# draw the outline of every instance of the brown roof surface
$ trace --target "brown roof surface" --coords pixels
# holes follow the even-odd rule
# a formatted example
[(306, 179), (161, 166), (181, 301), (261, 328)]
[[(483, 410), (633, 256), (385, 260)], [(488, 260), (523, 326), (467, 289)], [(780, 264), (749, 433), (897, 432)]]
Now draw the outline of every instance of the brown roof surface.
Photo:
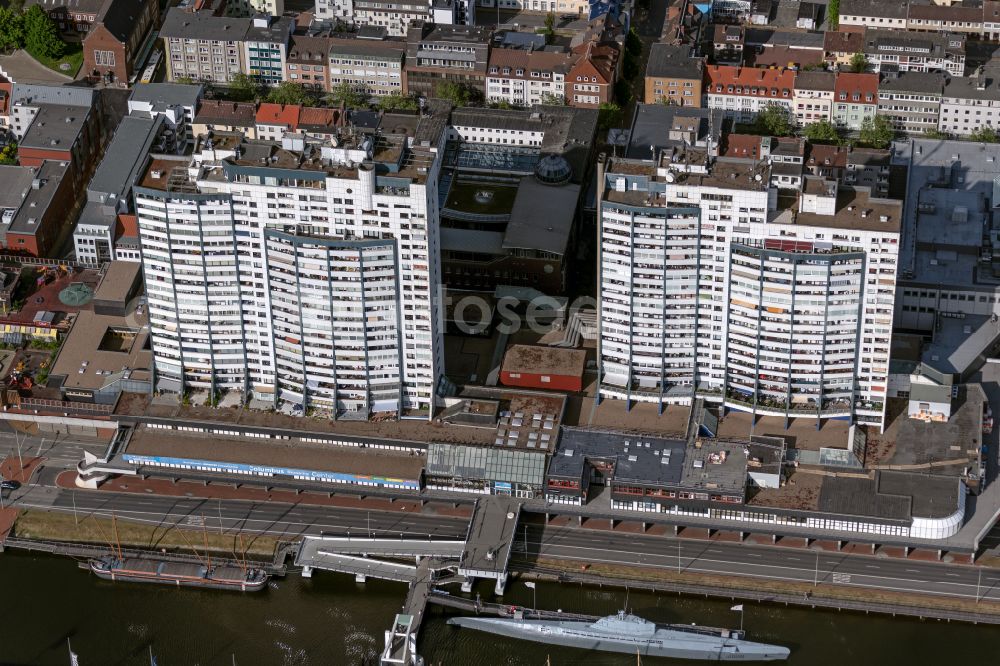
[[(750, 95), (752, 87), (763, 91), (763, 95), (758, 94), (759, 97), (772, 98), (786, 98), (784, 92), (787, 91), (787, 98), (791, 97), (794, 88), (795, 70), (778, 70), (722, 65), (706, 66), (706, 92), (718, 94), (729, 94)], [(735, 87), (733, 93), (727, 90), (730, 85)], [(742, 89), (740, 93), (735, 92), (736, 88)]]
[(755, 135), (730, 134), (724, 137), (721, 156), (725, 157), (742, 158), (750, 158), (759, 159), (761, 154), (760, 150), (762, 137)]
[(909, 6), (908, 19), (943, 21), (956, 21), (978, 23), (984, 20), (984, 10), (982, 6), (976, 7), (966, 7), (956, 4), (948, 6), (929, 4), (919, 4), (910, 2)]
[(807, 147), (805, 166), (826, 166), (834, 168), (846, 168), (849, 148), (845, 146), (841, 146), (817, 144), (809, 143)]
[(840, 93), (846, 93), (848, 101), (855, 101), (851, 98), (855, 92), (861, 96), (858, 102), (872, 104), (877, 102), (879, 75), (872, 73), (861, 73), (841, 72), (837, 74), (835, 85), (835, 101), (839, 100)]
[(291, 62), (302, 63), (317, 63), (325, 65), (328, 61), (332, 40), (327, 37), (318, 37), (292, 34), (289, 45), (287, 60)]
[(824, 56), (823, 52), (815, 49), (804, 49), (780, 45), (766, 48), (761, 52), (753, 53), (748, 56), (748, 63), (758, 67), (769, 66), (787, 67), (791, 65), (802, 66), (823, 62)]
[(203, 100), (200, 105), (196, 114), (195, 123), (204, 124), (213, 124), (230, 125), (244, 127), (250, 127), (254, 125), (256, 111), (255, 104), (248, 102), (233, 102), (221, 100)]
[(255, 118), (257, 124), (274, 125), (283, 125), (293, 129), (297, 127), (302, 107), (297, 105), (289, 105), (269, 103), (262, 103), (257, 110)]
[[(834, 215), (820, 215), (813, 213), (796, 213), (795, 224), (844, 229), (859, 229), (888, 232), (899, 232), (902, 214), (902, 202), (893, 200), (871, 198), (865, 189), (844, 187), (839, 189), (836, 204), (836, 211)], [(775, 223), (784, 223), (784, 217), (775, 218)], [(884, 215), (887, 219), (882, 221)]]
[[(97, 314), (92, 311), (83, 311), (78, 314), (70, 331), (51, 370), (52, 376), (65, 376), (63, 388), (99, 389), (118, 378), (125, 368), (132, 370), (131, 377), (135, 379), (149, 379), (152, 366), (152, 352), (145, 347), (149, 331), (137, 327), (145, 323), (143, 315), (129, 318)], [(111, 340), (120, 342), (119, 351), (114, 351), (114, 344), (101, 345), (106, 336)], [(108, 329), (119, 330), (122, 334), (117, 337)], [(131, 331), (131, 336), (124, 332)]]
[(378, 452), (373, 450), (302, 442), (284, 443), (255, 438), (208, 436), (183, 433), (174, 431), (162, 432), (138, 428), (129, 443), (126, 452), (139, 455), (156, 455), (259, 465), (283, 466), (292, 468), (353, 474), (388, 476), (410, 480), (418, 479), (424, 464), (424, 456), (418, 455)]
[(340, 110), (318, 107), (302, 107), (298, 121), (298, 127), (305, 129), (328, 129), (332, 131), (340, 124), (341, 114)]
[[(544, 51), (529, 51), (522, 49), (494, 48), (491, 53), (489, 60), (489, 68), (498, 67), (500, 72), (487, 74), (494, 77), (501, 76), (505, 78), (538, 78), (530, 76), (531, 72), (554, 72), (566, 74), (580, 57), (576, 54)], [(512, 71), (508, 74), (503, 74), (503, 67), (509, 67)], [(525, 70), (521, 76), (516, 75), (517, 68)]]
[(577, 377), (583, 374), (586, 356), (585, 350), (581, 350), (542, 346), (522, 345), (513, 345), (506, 352), (501, 368), (502, 372), (568, 375)]
[(830, 53), (857, 53), (863, 50), (865, 36), (863, 32), (827, 31), (824, 36), (824, 51)]

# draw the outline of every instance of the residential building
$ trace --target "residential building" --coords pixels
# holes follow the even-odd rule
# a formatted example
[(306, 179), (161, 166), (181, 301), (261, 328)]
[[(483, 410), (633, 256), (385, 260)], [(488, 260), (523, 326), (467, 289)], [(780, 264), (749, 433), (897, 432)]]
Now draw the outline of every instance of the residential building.
[[(279, 408), (323, 411), (334, 417), (366, 418), (375, 413), (430, 416), (443, 366), (440, 300), (435, 290), (440, 283), (438, 244), (438, 178), (445, 137), (447, 107), (434, 104), (406, 135), (395, 131), (399, 125), (388, 113), (382, 119), (393, 132), (343, 132), (336, 143), (286, 137), (282, 142), (246, 141), (242, 136), (215, 134), (211, 148), (200, 145), (189, 159), (152, 159), (140, 184), (134, 188), (148, 302), (157, 391), (235, 390)], [(213, 262), (205, 263), (206, 250), (212, 252)]]
[(579, 56), (567, 77), (569, 83), (566, 94), (568, 105), (580, 108), (597, 108), (602, 104), (613, 101), (615, 82), (619, 73), (621, 51), (618, 45), (611, 43), (589, 42), (574, 49), (573, 52)]
[(972, 35), (983, 35), (984, 9), (982, 2), (966, 4), (955, 4), (944, 6), (928, 3), (909, 2), (906, 29), (917, 31), (953, 33), (962, 33)]
[(952, 136), (967, 136), (984, 127), (1000, 128), (1000, 81), (992, 74), (981, 74), (971, 77), (950, 79), (945, 82), (942, 94), (938, 130)]
[(314, 14), (317, 21), (334, 24), (340, 23), (349, 25), (353, 23), (353, 0), (316, 0), (314, 7)]
[(437, 25), (419, 21), (412, 24), (406, 34), (407, 47), (403, 89), (405, 93), (435, 97), (437, 85), (446, 82), (462, 85), (475, 94), (485, 96), (486, 78), (490, 45), (490, 31), (484, 27)]
[(401, 2), (387, 3), (370, 0), (352, 0), (353, 11), (352, 18), (348, 23), (361, 26), (373, 26), (385, 28), (389, 36), (398, 37), (407, 36), (410, 24), (415, 21), (429, 21), (430, 5), (428, 0), (405, 0)]
[(647, 103), (657, 103), (665, 100), (669, 103), (684, 106), (700, 107), (702, 102), (702, 86), (705, 62), (703, 58), (692, 57), (692, 47), (688, 45), (675, 45), (659, 42), (651, 45), (649, 58), (645, 72), (643, 101)]
[(245, 56), (248, 74), (263, 83), (270, 85), (276, 85), (284, 80), (289, 41), (294, 24), (292, 18), (258, 15), (253, 18), (244, 38)]
[(215, 131), (241, 133), (249, 139), (257, 139), (255, 122), (256, 114), (256, 105), (252, 102), (232, 102), (225, 100), (203, 100), (199, 104), (191, 129), (192, 136), (197, 137)]
[(851, 31), (829, 31), (824, 34), (823, 48), (825, 61), (832, 66), (839, 68), (848, 66), (853, 56), (857, 53), (863, 53), (865, 46), (865, 33), (862, 29)]
[(983, 5), (984, 10), (983, 27), (983, 38), (993, 41), (1000, 40), (1000, 3), (996, 0), (984, 0)]
[[(404, 93), (404, 60), (406, 53), (406, 42), (399, 39), (385, 39), (384, 29), (377, 33), (369, 29), (362, 29), (356, 38), (343, 38), (339, 36), (332, 39), (329, 54), (329, 84), (331, 89), (343, 83), (347, 83), (356, 89), (362, 90), (371, 96), (380, 96)], [(372, 38), (361, 36), (375, 34)]]
[(858, 131), (865, 120), (876, 115), (878, 104), (878, 93), (879, 75), (869, 73), (855, 73), (840, 72), (836, 75), (833, 110), (833, 123), (852, 131)]
[(164, 115), (143, 116), (126, 116), (118, 126), (101, 162), (87, 186), (87, 199), (73, 233), (75, 261), (97, 265), (118, 259), (135, 259), (137, 255), (132, 247), (119, 247), (118, 241), (128, 232), (120, 224), (120, 216), (133, 214), (132, 187), (142, 177), (149, 154), (167, 152), (166, 121)]
[(908, 31), (868, 29), (865, 34), (865, 43), (864, 52), (870, 68), (876, 72), (892, 70), (903, 72), (944, 72), (956, 77), (963, 77), (965, 69), (965, 36), (957, 33), (921, 33)]
[(942, 94), (945, 82), (945, 75), (941, 73), (920, 73), (912, 72), (902, 72), (897, 76), (884, 76), (879, 85), (879, 93), (878, 114), (889, 119), (895, 130), (910, 134), (918, 134), (931, 130), (937, 130), (939, 125)]
[(46, 104), (81, 107), (81, 113), (87, 112), (100, 102), (94, 89), (88, 87), (78, 86), (14, 83), (9, 104), (9, 129), (19, 141), (26, 133), (41, 105)]
[(486, 101), (491, 102), (505, 102), (517, 106), (529, 106), (545, 103), (566, 104), (566, 76), (573, 68), (578, 57), (568, 52), (544, 51), (504, 48), (493, 48), (490, 53), (489, 65), (486, 82)]
[(284, 80), (300, 84), (310, 89), (329, 92), (330, 88), (329, 63), (331, 46), (333, 41), (332, 37), (322, 36), (312, 36), (292, 33), (290, 40), (285, 65)]
[(432, 22), (439, 24), (466, 25), (476, 25), (475, 14), (476, 0), (430, 0), (430, 8), (429, 17)]
[(738, 410), (801, 418), (847, 417), (856, 422), (883, 425), (901, 209), (900, 202), (875, 198), (862, 188), (838, 190), (835, 183), (809, 178), (794, 206), (778, 210), (767, 162), (719, 158), (713, 162), (676, 159), (677, 145), (649, 160), (611, 159), (599, 166), (599, 396), (643, 402), (690, 404), (697, 395)]
[(816, 30), (820, 23), (826, 5), (808, 2), (800, 2), (795, 27), (809, 31)]
[(285, 9), (284, 4), (284, 0), (229, 0), (226, 5), (226, 11), (228, 15), (233, 16), (250, 17), (261, 14), (268, 16), (276, 17), (283, 16)]
[(204, 93), (204, 87), (199, 84), (148, 83), (136, 85), (133, 89), (128, 102), (129, 115), (137, 115), (146, 117), (163, 116), (167, 127), (165, 133), (168, 138), (164, 149), (169, 152), (185, 152), (194, 140), (191, 129), (199, 103)]
[(54, 20), (61, 34), (66, 37), (76, 37), (82, 40), (94, 24), (107, 0), (28, 0), (22, 4), (25, 9), (37, 4)]
[(806, 147), (806, 158), (804, 162), (804, 174), (831, 180), (841, 182), (847, 167), (848, 155), (850, 151), (850, 146), (842, 146), (819, 144), (809, 142)]
[(713, 49), (714, 63), (722, 65), (741, 65), (743, 62), (745, 37), (744, 28), (739, 25), (716, 24), (713, 37)]
[(841, 183), (851, 187), (865, 188), (870, 191), (872, 196), (884, 198), (889, 196), (890, 190), (890, 177), (892, 172), (891, 159), (891, 154), (890, 150), (867, 148), (854, 148), (848, 153), (846, 168)]
[(102, 7), (92, 28), (83, 40), (83, 73), (91, 79), (124, 87), (128, 84), (136, 66), (142, 64), (135, 62), (157, 19), (159, 4), (154, 0), (108, 0)]
[(839, 18), (839, 29), (851, 31), (868, 27), (902, 30), (907, 29), (908, 4), (904, 1), (899, 2), (880, 0), (841, 0)]
[(734, 23), (742, 23), (748, 21), (751, 14), (752, 4), (751, 0), (715, 0), (710, 4), (713, 20), (721, 22)]
[(280, 141), (286, 133), (297, 131), (302, 107), (298, 105), (288, 105), (269, 103), (261, 103), (258, 107), (255, 118), (255, 125), (257, 137), (262, 140), (273, 141)]
[(792, 70), (771, 70), (742, 67), (712, 65), (706, 67), (705, 95), (706, 107), (723, 111), (726, 116), (733, 118), (739, 122), (751, 122), (759, 111), (769, 105), (775, 104), (783, 107), (793, 114), (793, 104), (796, 72)]
[(798, 125), (803, 126), (821, 121), (833, 122), (833, 102), (835, 94), (835, 84), (836, 76), (834, 72), (816, 70), (799, 72), (795, 78), (794, 85), (793, 112)]
[(76, 192), (68, 172), (72, 168), (67, 162), (55, 160), (43, 160), (32, 165), (10, 166), (0, 166), (0, 188), (4, 193), (0, 201), (0, 232), (3, 246), (6, 250), (38, 257), (52, 257), (59, 251), (58, 245), (75, 208)]
[(67, 176), (75, 185), (81, 184), (80, 180), (93, 169), (95, 160), (100, 148), (99, 128), (96, 109), (56, 104), (39, 104), (34, 118), (18, 144), (18, 163), (23, 166), (38, 167), (46, 160), (63, 161), (72, 164)]
[(188, 12), (178, 8), (170, 8), (158, 34), (163, 39), (166, 62), (166, 77), (168, 81), (187, 79), (225, 84), (230, 82), (236, 74), (248, 74), (246, 60), (247, 56), (244, 41), (253, 21), (248, 18), (232, 18), (217, 16), (209, 11)]

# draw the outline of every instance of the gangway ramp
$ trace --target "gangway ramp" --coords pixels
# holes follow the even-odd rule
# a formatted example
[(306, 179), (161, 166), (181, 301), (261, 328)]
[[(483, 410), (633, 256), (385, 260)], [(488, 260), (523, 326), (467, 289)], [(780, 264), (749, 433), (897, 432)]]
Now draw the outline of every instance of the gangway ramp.
[(308, 557), (320, 549), (330, 552), (347, 555), (357, 555), (377, 557), (415, 557), (460, 558), (465, 548), (465, 540), (427, 538), (425, 539), (381, 538), (333, 535), (305, 536), (298, 557)]
[(380, 560), (319, 550), (307, 559), (296, 557), (295, 564), (303, 568), (303, 576), (310, 577), (313, 569), (319, 569), (354, 575), (357, 582), (364, 582), (369, 577), (411, 584), (417, 580), (417, 566), (413, 565)]

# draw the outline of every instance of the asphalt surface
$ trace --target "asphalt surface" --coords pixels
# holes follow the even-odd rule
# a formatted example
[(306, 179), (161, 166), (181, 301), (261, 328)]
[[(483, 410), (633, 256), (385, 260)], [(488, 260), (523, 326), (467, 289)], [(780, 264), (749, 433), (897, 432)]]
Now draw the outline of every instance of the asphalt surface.
[[(985, 599), (1000, 601), (1000, 571), (975, 567), (832, 553), (811, 550), (732, 543), (682, 540), (668, 537), (603, 533), (591, 530), (529, 526), (527, 534), (528, 555), (596, 563), (678, 570), (689, 573), (734, 575), (775, 580), (841, 585), (946, 596)], [(519, 532), (513, 546), (516, 553), (525, 553), (523, 530)]]

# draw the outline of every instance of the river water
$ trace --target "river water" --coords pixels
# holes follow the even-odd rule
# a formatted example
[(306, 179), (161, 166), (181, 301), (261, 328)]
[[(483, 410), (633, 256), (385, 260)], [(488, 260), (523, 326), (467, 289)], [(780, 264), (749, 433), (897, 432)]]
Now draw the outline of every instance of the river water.
[[(83, 666), (148, 666), (150, 645), (159, 666), (202, 665), (306, 665), (358, 666), (372, 663), (383, 642), (383, 634), (406, 595), (404, 585), (378, 581), (357, 585), (351, 577), (320, 572), (307, 581), (296, 574), (275, 581), (267, 591), (256, 594), (188, 590), (100, 581), (69, 559), (9, 552), (0, 555), (0, 665), (68, 665), (67, 636)], [(750, 639), (783, 644), (793, 649), (789, 663), (802, 666), (927, 665), (995, 663), (1000, 637), (1000, 628), (746, 604), (745, 623)], [(450, 627), (441, 612), (434, 609), (426, 618), (419, 645), (421, 654), (434, 666), (543, 666), (547, 657), (552, 665), (624, 666), (636, 663), (633, 657), (534, 644)], [(637, 614), (650, 620), (738, 626), (739, 614), (730, 611), (730, 602), (631, 592), (627, 604)], [(612, 614), (626, 602), (624, 591), (538, 583), (538, 606), (598, 614)], [(510, 585), (504, 602), (531, 605), (532, 592), (516, 581)], [(698, 663), (646, 658), (644, 666)]]

